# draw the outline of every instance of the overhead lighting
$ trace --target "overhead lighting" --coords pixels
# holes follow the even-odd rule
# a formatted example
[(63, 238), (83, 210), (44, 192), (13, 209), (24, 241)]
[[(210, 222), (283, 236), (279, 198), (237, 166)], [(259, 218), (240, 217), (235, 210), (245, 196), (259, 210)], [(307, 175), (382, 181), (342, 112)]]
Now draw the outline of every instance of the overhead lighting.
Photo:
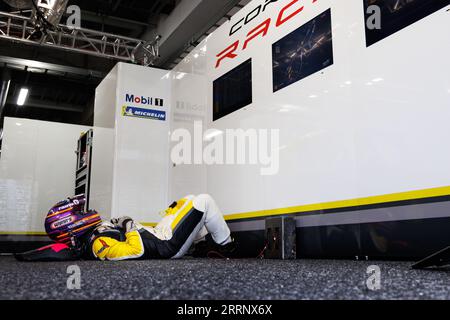
[(32, 10), (31, 23), (34, 24), (37, 29), (46, 29), (50, 26), (52, 28), (57, 28), (66, 10), (67, 5), (69, 0), (55, 0), (51, 1), (45, 0), (33, 0), (32, 5)]
[(21, 88), (17, 101), (17, 105), (22, 106), (24, 105), (28, 97), (29, 91), (29, 89), (25, 88)]

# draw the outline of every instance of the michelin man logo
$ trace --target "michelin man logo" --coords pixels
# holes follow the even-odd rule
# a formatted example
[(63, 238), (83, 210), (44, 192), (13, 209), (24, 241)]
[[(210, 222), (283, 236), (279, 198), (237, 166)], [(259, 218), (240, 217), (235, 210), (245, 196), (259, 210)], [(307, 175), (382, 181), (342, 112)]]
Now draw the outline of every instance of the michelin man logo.
[(133, 116), (133, 112), (132, 112), (131, 108), (126, 108), (124, 112), (124, 115), (127, 116)]

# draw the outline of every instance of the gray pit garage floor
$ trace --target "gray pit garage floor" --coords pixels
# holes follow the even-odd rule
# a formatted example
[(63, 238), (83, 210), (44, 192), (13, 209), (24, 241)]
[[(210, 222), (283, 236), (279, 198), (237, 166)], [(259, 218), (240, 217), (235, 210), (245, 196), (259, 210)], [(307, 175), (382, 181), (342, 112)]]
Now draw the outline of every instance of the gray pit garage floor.
[[(450, 299), (450, 268), (431, 271), (415, 271), (410, 269), (411, 262), (367, 262), (324, 260), (304, 260), (286, 261), (264, 260), (225, 260), (197, 259), (112, 262), (83, 261), (70, 263), (24, 263), (16, 262), (13, 257), (0, 257), (0, 299), (185, 299), (189, 300), (196, 299), (331, 299)], [(377, 291), (369, 291), (365, 284), (368, 276), (367, 267), (375, 264), (381, 268), (381, 289)], [(67, 267), (74, 264), (79, 265), (81, 272), (81, 290), (68, 290), (66, 286), (68, 277)]]

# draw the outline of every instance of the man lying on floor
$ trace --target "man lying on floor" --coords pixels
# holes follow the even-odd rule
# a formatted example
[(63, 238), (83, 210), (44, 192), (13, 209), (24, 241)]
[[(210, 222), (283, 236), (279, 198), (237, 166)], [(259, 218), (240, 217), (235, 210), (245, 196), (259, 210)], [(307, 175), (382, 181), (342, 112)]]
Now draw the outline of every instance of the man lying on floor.
[[(235, 244), (230, 235), (230, 230), (227, 225), (220, 210), (212, 197), (208, 195), (188, 196), (174, 203), (165, 211), (162, 221), (155, 227), (145, 227), (137, 223), (131, 217), (124, 217), (113, 219), (109, 222), (103, 222), (99, 214), (95, 211), (83, 212), (86, 197), (82, 195), (62, 201), (50, 210), (45, 221), (46, 233), (56, 243), (39, 249), (16, 255), (17, 259), (23, 261), (62, 261), (82, 259), (91, 259), (117, 261), (135, 259), (172, 259), (180, 258), (185, 255), (194, 243), (205, 243), (204, 239), (209, 233), (213, 248), (209, 248), (225, 256), (231, 254), (235, 249)], [(205, 245), (199, 245), (198, 248), (205, 248)]]

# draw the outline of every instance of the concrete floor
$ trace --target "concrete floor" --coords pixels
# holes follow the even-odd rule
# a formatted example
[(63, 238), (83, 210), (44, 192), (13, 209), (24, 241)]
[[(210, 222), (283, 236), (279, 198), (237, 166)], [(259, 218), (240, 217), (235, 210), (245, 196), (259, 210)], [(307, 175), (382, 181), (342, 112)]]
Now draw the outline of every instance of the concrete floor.
[[(13, 257), (0, 257), (0, 299), (188, 299), (231, 299), (372, 299), (450, 299), (450, 268), (432, 271), (414, 271), (409, 268), (412, 263), (400, 262), (366, 262), (323, 260), (306, 260), (284, 261), (262, 260), (223, 260), (197, 259), (112, 262), (82, 261), (74, 263), (24, 263), (16, 262)], [(368, 265), (378, 265), (381, 269), (381, 289), (377, 291), (369, 291), (365, 284), (368, 277), (366, 273)], [(74, 264), (79, 265), (81, 272), (81, 290), (68, 290), (66, 286), (68, 276), (67, 267)]]

